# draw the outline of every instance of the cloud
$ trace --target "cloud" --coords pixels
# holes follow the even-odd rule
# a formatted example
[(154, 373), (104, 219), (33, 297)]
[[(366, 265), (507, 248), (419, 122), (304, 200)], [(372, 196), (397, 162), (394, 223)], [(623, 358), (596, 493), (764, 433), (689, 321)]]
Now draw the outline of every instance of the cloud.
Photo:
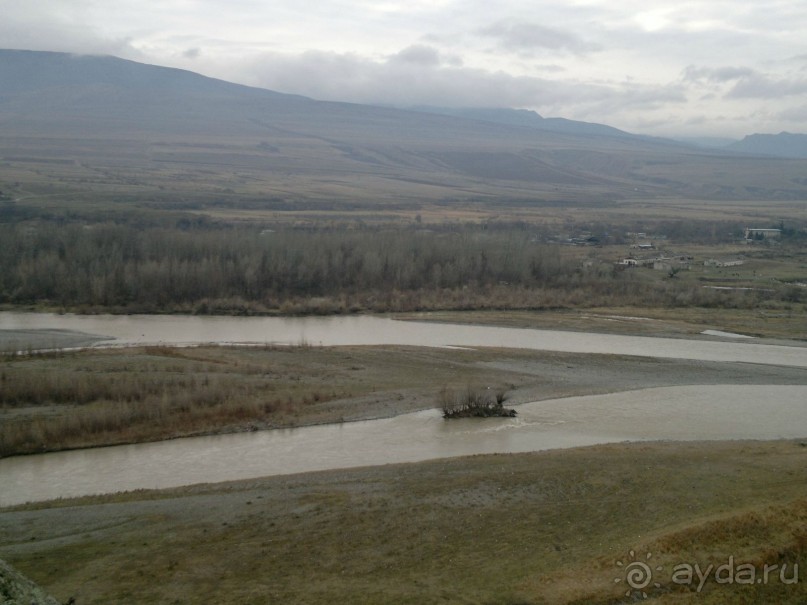
[(785, 77), (773, 77), (756, 73), (739, 80), (725, 97), (731, 99), (781, 99), (785, 97), (803, 95), (807, 94), (807, 79), (793, 79)]
[(806, 130), (803, 123), (807, 122), (807, 107), (803, 105), (787, 109), (778, 113), (776, 117), (781, 120), (788, 122), (799, 124), (802, 130)]
[(476, 107), (511, 107), (535, 109), (548, 115), (562, 115), (594, 120), (617, 113), (624, 115), (632, 111), (653, 109), (686, 101), (682, 85), (651, 86), (634, 83), (592, 83), (574, 80), (529, 76), (516, 76), (504, 72), (454, 65), (443, 60), (439, 52), (427, 47), (409, 47), (383, 60), (374, 60), (360, 55), (308, 51), (299, 55), (264, 54), (253, 62), (250, 72), (243, 77), (251, 84), (289, 93), (299, 94), (322, 100), (331, 100), (383, 105), (410, 106), (418, 105)]
[(408, 47), (393, 55), (389, 59), (390, 62), (408, 63), (423, 66), (435, 66), (441, 63), (440, 55), (437, 49), (424, 45), (414, 45)]
[(690, 82), (700, 82), (705, 81), (711, 83), (723, 83), (754, 76), (755, 72), (751, 68), (745, 67), (721, 67), (717, 68), (699, 67), (691, 65), (684, 70), (683, 79)]
[(576, 35), (562, 30), (528, 22), (518, 22), (511, 20), (503, 20), (486, 27), (476, 30), (477, 35), (495, 39), (499, 46), (504, 49), (520, 53), (532, 53), (539, 50), (566, 51), (579, 54), (599, 49), (596, 45), (586, 43)]
[(87, 23), (83, 22), (68, 11), (58, 11), (50, 9), (46, 3), (21, 3), (13, 10), (5, 11), (0, 24), (0, 39), (4, 48), (26, 50), (30, 49), (83, 54), (109, 54), (132, 59), (142, 58), (142, 54), (134, 47), (130, 36), (111, 36)]
[[(694, 83), (702, 85), (716, 85), (721, 87), (715, 90), (727, 91), (721, 96), (725, 100), (763, 99), (774, 101), (780, 101), (788, 97), (798, 96), (807, 94), (807, 78), (777, 74), (768, 74), (746, 67), (724, 67), (712, 68), (689, 66), (683, 71), (682, 80), (687, 83)], [(730, 85), (728, 91), (723, 85)], [(707, 94), (706, 100), (711, 97)]]

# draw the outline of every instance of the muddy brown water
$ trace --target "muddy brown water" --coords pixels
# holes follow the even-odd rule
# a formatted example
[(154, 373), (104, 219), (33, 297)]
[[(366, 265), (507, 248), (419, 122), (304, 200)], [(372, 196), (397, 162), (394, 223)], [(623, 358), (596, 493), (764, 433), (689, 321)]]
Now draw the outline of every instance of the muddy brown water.
[[(0, 506), (58, 498), (148, 488), (163, 488), (302, 472), (414, 461), (474, 454), (536, 451), (622, 441), (807, 438), (807, 386), (755, 385), (667, 387), (543, 401), (518, 406), (518, 418), (444, 421), (436, 409), (371, 421), (193, 438), (0, 459)], [(807, 348), (737, 342), (637, 337), (602, 334), (407, 322), (369, 316), (329, 318), (234, 318), (143, 316), (94, 316), (0, 313), (0, 330), (61, 329), (103, 335), (116, 344), (148, 343), (185, 344), (214, 342), (315, 344), (330, 345), (389, 344), (429, 346), (501, 346), (546, 350), (742, 362), (807, 367)]]
[(624, 441), (806, 438), (807, 434), (807, 386), (745, 386), (721, 385), (654, 388), (603, 395), (564, 398), (520, 405), (517, 418), (444, 420), (436, 409), (385, 419), (288, 429), (180, 439), (161, 442), (91, 449), (0, 459), (0, 506), (58, 498), (148, 488), (163, 488), (303, 472), (426, 460), (475, 454), (537, 451)]
[(91, 316), (6, 312), (0, 312), (0, 330), (68, 330), (106, 337), (105, 345), (146, 344), (177, 345), (211, 343), (263, 344), (267, 343), (324, 345), (403, 345), (424, 346), (505, 347), (580, 353), (597, 353), (717, 361), (733, 361), (807, 367), (807, 347), (760, 344), (751, 339), (738, 341), (734, 339), (717, 340), (645, 337), (610, 334), (403, 321), (368, 315), (325, 317), (236, 317), (137, 315), (126, 316), (98, 315)]

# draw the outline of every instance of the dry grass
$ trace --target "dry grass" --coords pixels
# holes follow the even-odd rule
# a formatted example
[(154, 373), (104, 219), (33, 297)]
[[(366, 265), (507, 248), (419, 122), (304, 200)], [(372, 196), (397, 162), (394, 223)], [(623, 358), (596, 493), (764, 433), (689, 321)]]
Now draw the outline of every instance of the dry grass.
[[(496, 385), (500, 379), (492, 370), (481, 371), (473, 365), (477, 358), (468, 354), (451, 356), (445, 351), (420, 351), (404, 348), (325, 348), (300, 346), (251, 349), (219, 347), (178, 348), (153, 347), (7, 358), (0, 366), (0, 456), (6, 455), (121, 443), (148, 441), (215, 432), (289, 426), (381, 415), (434, 406), (434, 392), (441, 386), (480, 377)], [(395, 401), (395, 408), (357, 409), (357, 399), (372, 393), (380, 400)]]
[(493, 310), (471, 311), (436, 311), (419, 313), (399, 314), (395, 316), (403, 319), (502, 326), (516, 328), (553, 329), (653, 336), (684, 336), (695, 335), (707, 329), (719, 330), (759, 337), (802, 340), (807, 339), (803, 305), (795, 305), (789, 309), (735, 309), (694, 307), (686, 308), (675, 308), (635, 306), (596, 307), (578, 310)]

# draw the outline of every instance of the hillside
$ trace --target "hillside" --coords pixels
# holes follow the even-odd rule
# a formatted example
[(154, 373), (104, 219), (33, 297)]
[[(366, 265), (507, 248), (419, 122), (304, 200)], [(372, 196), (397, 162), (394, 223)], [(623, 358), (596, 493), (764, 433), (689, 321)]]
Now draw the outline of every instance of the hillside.
[(522, 109), (498, 108), (459, 108), (416, 106), (412, 110), (428, 113), (453, 116), (466, 119), (497, 123), (505, 125), (568, 134), (596, 136), (632, 137), (641, 138), (607, 125), (569, 120), (564, 118), (546, 118), (534, 111)]
[(591, 202), (631, 198), (679, 196), (714, 199), (803, 199), (807, 194), (803, 161), (738, 157), (661, 140), (633, 136), (606, 126), (543, 118), (532, 112), (507, 112), (508, 119), (480, 119), (479, 113), (448, 115), (344, 103), (325, 102), (229, 83), (181, 70), (146, 65), (111, 57), (79, 56), (57, 53), (1, 50), (0, 65), (0, 189), (21, 198), (21, 193), (162, 196), (249, 200), (316, 201), (361, 203), (463, 200), (583, 200)]

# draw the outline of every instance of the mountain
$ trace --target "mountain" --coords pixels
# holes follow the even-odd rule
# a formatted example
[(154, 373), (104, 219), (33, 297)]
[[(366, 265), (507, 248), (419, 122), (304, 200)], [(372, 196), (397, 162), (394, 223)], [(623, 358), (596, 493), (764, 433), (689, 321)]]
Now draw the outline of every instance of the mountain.
[(181, 204), (199, 200), (283, 201), (318, 200), (340, 205), (477, 199), (497, 203), (509, 200), (611, 202), (618, 199), (681, 196), (708, 199), (803, 199), (807, 194), (804, 161), (756, 158), (691, 147), (676, 142), (631, 135), (607, 126), (539, 116), (533, 112), (517, 110), (450, 110), (424, 112), (346, 103), (327, 102), (221, 81), (183, 70), (148, 65), (106, 56), (78, 56), (61, 53), (0, 50), (0, 190), (44, 191), (49, 195), (172, 199)]
[(743, 139), (727, 147), (730, 150), (748, 154), (765, 155), (787, 158), (807, 158), (807, 134), (796, 134), (785, 132), (777, 134), (755, 134), (747, 136)]
[(569, 120), (564, 118), (545, 118), (533, 110), (502, 108), (456, 108), (421, 106), (416, 106), (409, 109), (422, 112), (453, 116), (468, 119), (553, 132), (580, 135), (596, 135), (623, 137), (632, 137), (636, 136), (610, 126), (600, 124)]
[(710, 149), (724, 149), (739, 141), (738, 140), (722, 137), (676, 137), (675, 140), (687, 144)]

